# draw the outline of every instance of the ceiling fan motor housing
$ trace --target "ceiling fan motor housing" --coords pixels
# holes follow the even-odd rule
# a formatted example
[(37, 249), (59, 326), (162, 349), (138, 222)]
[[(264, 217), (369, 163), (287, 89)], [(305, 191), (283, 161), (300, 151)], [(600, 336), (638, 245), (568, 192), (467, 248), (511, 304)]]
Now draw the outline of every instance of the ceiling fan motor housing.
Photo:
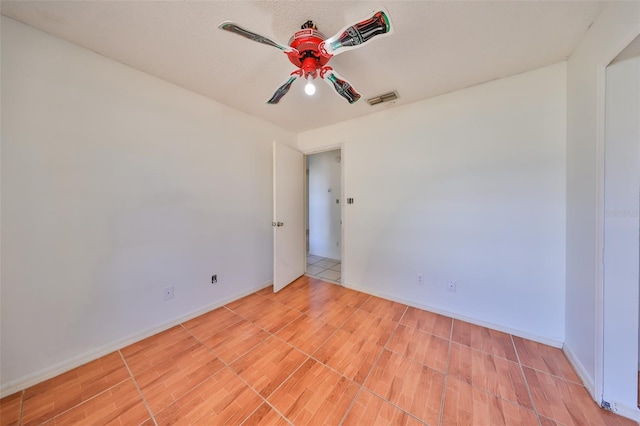
[(326, 39), (324, 35), (316, 29), (310, 28), (304, 28), (294, 34), (288, 45), (298, 50), (299, 54), (289, 54), (288, 57), (291, 63), (302, 69), (305, 77), (315, 78), (317, 75), (317, 70), (323, 66), (329, 61), (330, 57), (323, 56), (320, 52), (318, 47), (320, 43)]

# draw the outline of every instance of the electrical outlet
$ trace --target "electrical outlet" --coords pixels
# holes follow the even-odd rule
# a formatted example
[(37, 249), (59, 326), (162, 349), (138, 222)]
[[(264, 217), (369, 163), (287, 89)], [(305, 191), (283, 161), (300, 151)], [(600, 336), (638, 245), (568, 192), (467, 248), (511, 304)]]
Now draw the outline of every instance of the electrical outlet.
[(167, 286), (164, 290), (164, 301), (172, 299), (174, 296), (174, 287), (172, 286), (168, 287)]
[(423, 275), (418, 273), (416, 282), (418, 285), (422, 285), (424, 283), (423, 279)]
[(449, 280), (447, 284), (447, 291), (455, 293), (456, 291), (456, 281), (454, 280)]
[(217, 274), (213, 274), (211, 278), (211, 282), (212, 284), (216, 284), (218, 282), (217, 278)]

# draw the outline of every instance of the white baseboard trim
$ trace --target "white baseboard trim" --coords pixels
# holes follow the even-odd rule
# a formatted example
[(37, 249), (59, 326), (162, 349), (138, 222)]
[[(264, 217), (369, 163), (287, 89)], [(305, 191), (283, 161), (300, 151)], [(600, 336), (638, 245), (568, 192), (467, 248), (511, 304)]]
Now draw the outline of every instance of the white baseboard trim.
[(618, 415), (628, 418), (637, 422), (640, 422), (640, 409), (636, 406), (629, 406), (625, 404), (618, 403), (614, 401), (615, 402), (611, 402), (613, 412)]
[(47, 368), (10, 382), (0, 385), (0, 398), (7, 396), (37, 384), (66, 372), (139, 341), (168, 329), (215, 309), (272, 285), (272, 280), (258, 285), (249, 289), (201, 308), (185, 315), (175, 318), (156, 327), (133, 335), (118, 341), (110, 343)]
[(586, 369), (583, 365), (579, 360), (569, 345), (565, 344), (563, 348), (562, 348), (569, 361), (578, 375), (582, 381), (585, 387), (591, 396), (598, 405), (602, 404), (601, 396), (595, 394), (595, 384), (594, 380), (588, 373)]
[(420, 309), (474, 324), (510, 334), (526, 339), (558, 348), (562, 348), (564, 342), (557, 339), (536, 335), (526, 332), (501, 325), (469, 317), (453, 312), (431, 306), (418, 303), (381, 292), (373, 291), (369, 288), (366, 288), (346, 283), (341, 283), (344, 287), (404, 304)]
[[(598, 406), (601, 406), (603, 399), (601, 395), (595, 395), (595, 382), (587, 372), (583, 365), (578, 359), (570, 346), (565, 344), (563, 348), (563, 351), (581, 379), (585, 387)], [(610, 403), (612, 411), (616, 414), (633, 420), (640, 423), (640, 409), (636, 406), (630, 406), (614, 401), (607, 401)]]

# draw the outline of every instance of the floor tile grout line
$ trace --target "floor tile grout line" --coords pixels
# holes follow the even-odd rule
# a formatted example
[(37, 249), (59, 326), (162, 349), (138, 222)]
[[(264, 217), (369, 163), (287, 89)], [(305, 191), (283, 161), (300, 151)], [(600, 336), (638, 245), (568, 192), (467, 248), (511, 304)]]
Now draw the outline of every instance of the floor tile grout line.
[[(180, 324), (185, 330), (188, 333), (195, 339), (212, 355), (216, 357), (225, 367), (230, 367), (227, 363), (215, 353), (211, 347), (199, 339), (187, 328), (184, 325)], [(191, 390), (195, 389), (211, 377), (212, 377), (219, 373), (223, 369), (220, 369), (193, 387)], [(220, 331), (226, 330), (227, 329), (238, 323), (234, 323)], [(233, 360), (232, 362), (236, 360), (245, 354), (242, 354), (241, 356)], [(250, 350), (256, 346), (252, 346)]]
[[(201, 345), (211, 354), (223, 364), (224, 367), (214, 373), (209, 375), (195, 385), (190, 389), (184, 393), (181, 397), (186, 395), (203, 384), (207, 380), (216, 375), (226, 367), (233, 374), (237, 374), (230, 366), (215, 353), (210, 346), (206, 344), (197, 337), (182, 323), (178, 324)], [(195, 344), (178, 353), (182, 354), (184, 352), (192, 350), (196, 346)], [(225, 331), (241, 321), (235, 323), (228, 326), (219, 332)], [(235, 362), (238, 359), (246, 354), (246, 352), (233, 360), (231, 363)], [(160, 412), (177, 401), (177, 400), (164, 407)], [(152, 416), (155, 426), (159, 426), (155, 420), (155, 417)], [(228, 310), (243, 319), (245, 319), (229, 309)], [(250, 348), (247, 352), (255, 347), (257, 344)], [(133, 373), (130, 370), (130, 374), (134, 377)], [(147, 407), (150, 413), (151, 413), (150, 407)], [(142, 394), (141, 390), (138, 388), (140, 393)], [(124, 359), (124, 357), (121, 353), (122, 358)], [(146, 405), (146, 400), (143, 399)], [(138, 387), (137, 382), (136, 383), (136, 387)]]
[[(382, 348), (376, 360), (372, 365), (367, 375), (363, 380), (361, 384), (359, 384), (359, 388), (354, 397), (351, 401), (347, 409), (341, 419), (338, 425), (342, 426), (346, 420), (355, 403), (363, 388), (371, 373), (379, 361), (380, 358), (384, 352), (384, 348)], [(340, 373), (344, 377), (348, 379), (349, 378)]]
[(18, 424), (20, 426), (22, 425), (22, 421), (24, 406), (24, 399), (25, 397), (26, 389), (24, 389), (20, 392), (22, 393), (21, 398), (20, 408)]
[[(308, 355), (306, 360), (305, 360), (288, 376), (266, 397), (262, 396), (259, 391), (258, 391), (238, 373), (229, 366), (228, 367), (231, 372), (238, 377), (239, 381), (240, 380), (254, 392), (268, 405), (284, 418), (288, 423), (293, 424), (284, 414), (274, 406), (271, 403), (267, 398), (273, 395), (277, 390), (281, 388), (284, 383), (290, 379), (292, 375), (300, 369), (308, 360), (309, 356)], [(260, 408), (259, 404), (242, 422), (241, 425), (245, 424), (248, 418)]]
[[(223, 364), (223, 368), (208, 376), (205, 379), (198, 383), (176, 400), (170, 403), (159, 412), (162, 411), (174, 404), (181, 398), (199, 387), (209, 379), (217, 374), (225, 368), (227, 368), (230, 373), (235, 375), (243, 382), (265, 402), (267, 402), (264, 398), (235, 371), (230, 365), (241, 358), (257, 346), (262, 342), (257, 343), (241, 355), (235, 358), (229, 363), (226, 362), (215, 353), (211, 347), (203, 342), (194, 335), (188, 328), (184, 326), (184, 323), (178, 324), (188, 333), (210, 353)], [(253, 323), (225, 306), (222, 306), (235, 315), (249, 322)], [(224, 328), (221, 332), (226, 330), (238, 323), (236, 322)], [(251, 412), (247, 418), (251, 416), (260, 406)], [(152, 416), (155, 426), (159, 426), (154, 417), (153, 418)], [(188, 350), (192, 349), (196, 345), (191, 345)], [(272, 336), (268, 336), (264, 341)], [(148, 408), (150, 413), (152, 411)]]
[[(229, 309), (230, 311), (239, 316), (243, 319), (255, 325), (267, 333), (274, 334), (279, 331), (285, 328), (298, 319), (301, 315), (305, 315), (305, 313), (299, 310), (282, 303), (275, 300), (269, 299), (271, 301), (289, 309), (299, 312), (300, 314), (274, 331), (272, 332), (268, 330), (256, 322), (247, 318), (239, 313)], [(262, 296), (266, 298), (268, 297)]]
[[(42, 422), (40, 424), (54, 419), (92, 400), (106, 392), (123, 383), (130, 378), (126, 378), (115, 383), (90, 397), (80, 401), (80, 402), (53, 416), (46, 419)], [(22, 393), (20, 410), (20, 414), (19, 425), (23, 425), (24, 409), (24, 404), (25, 400), (26, 392), (29, 388), (25, 388), (18, 392)], [(120, 353), (120, 350), (116, 350), (104, 356), (106, 356), (116, 352)], [(124, 366), (128, 368), (125, 362)], [(120, 355), (122, 359), (122, 354), (120, 354)]]
[(125, 382), (131, 378), (126, 378), (108, 387), (86, 399), (82, 400), (78, 403), (59, 413), (52, 417), (51, 416), (38, 424), (43, 424), (52, 420), (90, 401), (94, 399), (117, 386)]
[[(366, 390), (390, 405), (412, 417), (419, 421), (421, 423), (426, 425), (427, 423), (415, 415), (379, 394), (374, 390), (369, 388), (365, 385), (371, 373), (372, 372), (382, 356), (386, 348), (383, 348), (367, 376), (364, 380), (359, 391), (353, 401), (356, 399), (362, 389)], [(343, 420), (346, 420), (346, 414), (345, 416)]]
[[(355, 404), (355, 402), (363, 389), (370, 392), (374, 395), (380, 398), (385, 402), (389, 404), (424, 424), (426, 423), (421, 419), (390, 401), (386, 398), (379, 395), (373, 390), (366, 387), (365, 384), (371, 375), (386, 349), (386, 345), (396, 331), (400, 323), (399, 319), (384, 345), (381, 346), (381, 350), (376, 360), (372, 365), (367, 375), (363, 380), (358, 391), (351, 402), (342, 419), (339, 425), (343, 425), (350, 412)], [(402, 319), (408, 308), (408, 305), (401, 316)], [(343, 375), (343, 377), (349, 378)]]
[[(516, 361), (513, 361), (505, 357), (462, 343), (454, 341), (451, 335), (451, 344), (455, 343), (455, 344), (466, 347), (474, 351), (480, 352), (480, 353), (501, 359), (509, 363), (513, 363), (518, 365), (525, 380), (525, 384), (527, 388), (533, 409), (529, 409), (535, 412), (537, 414), (531, 393), (523, 371), (524, 365), (520, 362), (519, 355), (515, 346), (512, 335), (508, 333), (508, 335), (512, 342), (516, 356)], [(489, 390), (478, 387), (470, 383), (471, 387), (489, 395), (493, 396), (501, 400), (508, 402), (528, 410), (528, 408), (519, 404), (517, 400), (515, 401), (508, 399), (501, 395), (495, 393)], [(554, 375), (550, 373), (527, 366), (526, 367), (549, 375), (556, 378), (567, 381), (571, 383), (575, 383), (562, 377)], [(452, 324), (456, 321), (461, 321), (452, 318)], [(453, 324), (452, 326), (452, 335), (453, 333)], [(447, 375), (448, 377), (448, 370)]]
[[(299, 348), (287, 341), (276, 335), (275, 336), (290, 346), (298, 350), (307, 355), (311, 359), (337, 373), (351, 381), (355, 383), (353, 380), (344, 375), (340, 372), (331, 367), (325, 363), (314, 357), (314, 354), (317, 353), (320, 348), (343, 326), (344, 322), (341, 326), (335, 327), (334, 331), (314, 349), (312, 353), (308, 353)], [(354, 311), (345, 321), (345, 322), (355, 314)], [(331, 325), (319, 319), (317, 319), (327, 325)]]
[[(332, 269), (339, 265), (342, 266), (342, 262), (341, 260), (326, 258), (318, 256), (311, 255), (319, 259), (314, 262), (310, 263), (309, 261), (309, 255), (307, 255), (307, 260), (305, 270), (305, 274), (325, 280), (334, 283), (341, 284), (342, 271), (336, 271)], [(341, 275), (334, 280), (321, 276), (321, 274), (329, 270), (333, 272), (337, 272)], [(316, 273), (312, 274), (306, 269), (310, 266), (315, 266), (323, 269)], [(335, 264), (331, 266), (327, 267), (318, 266), (317, 264), (324, 261), (327, 261), (332, 263), (335, 262)]]
[(539, 412), (536, 405), (526, 376), (524, 370), (521, 360), (512, 335), (510, 335), (512, 344), (517, 358), (519, 367), (527, 389), (531, 404), (537, 420), (539, 426), (541, 425), (541, 421)]
[[(301, 352), (311, 358), (315, 361), (321, 364), (326, 366), (332, 370), (342, 375), (341, 373), (318, 360), (319, 359), (313, 358), (313, 354), (308, 354), (280, 337), (276, 333), (290, 325), (294, 321), (302, 315), (306, 315), (318, 320), (328, 325), (331, 325), (326, 322), (300, 311), (294, 309), (302, 314), (295, 318), (285, 325), (274, 332), (265, 329), (258, 324), (243, 317), (242, 318), (250, 322), (271, 335), (270, 337), (273, 336), (284, 342), (293, 348)], [(332, 334), (323, 341), (322, 344), (315, 349), (313, 353), (317, 352), (320, 347), (323, 344), (341, 328), (343, 324), (355, 314), (355, 310), (351, 314), (340, 326), (336, 327)], [(228, 364), (221, 360), (224, 364), (228, 367), (236, 361), (245, 355), (251, 350), (255, 348), (259, 344), (263, 342), (259, 342), (241, 355), (237, 357), (232, 361)], [(349, 306), (336, 301), (335, 303), (339, 303), (344, 306), (349, 307)], [(288, 307), (288, 306), (279, 302), (275, 301), (273, 302), (279, 303), (284, 306)], [(240, 316), (241, 315), (235, 312), (235, 314)], [(263, 340), (266, 341), (268, 338)], [(212, 352), (214, 355), (216, 354)], [(352, 381), (354, 380), (348, 379)]]
[(292, 426), (295, 426), (295, 424), (283, 413), (279, 410), (269, 401), (265, 399), (265, 403), (271, 407), (274, 411), (281, 415), (284, 420)]
[[(177, 401), (184, 397), (191, 392), (192, 392), (203, 385), (207, 380), (211, 378), (216, 374), (217, 374), (225, 368), (221, 369), (215, 373), (210, 375), (205, 379), (197, 384), (179, 398), (171, 402), (166, 406), (159, 411), (158, 414), (160, 414), (168, 408), (177, 403)], [(157, 422), (155, 422), (155, 418), (154, 417), (155, 426), (159, 426)], [(232, 371), (230, 372), (233, 374), (236, 372)]]
[[(373, 390), (369, 388), (364, 385), (362, 385), (362, 387), (365, 391), (369, 392), (379, 398), (393, 407), (399, 410), (420, 422), (420, 423), (424, 425), (429, 426), (429, 424), (415, 415), (403, 408), (391, 401), (385, 398), (384, 396), (380, 395)], [(355, 397), (354, 400), (355, 402)]]
[[(309, 357), (268, 396), (273, 395), (290, 377), (310, 359), (314, 361), (333, 372), (355, 384), (360, 386), (360, 388), (351, 402), (351, 403), (340, 423), (342, 424), (349, 412), (369, 375), (377, 362), (384, 351), (384, 346), (381, 346), (381, 351), (376, 360), (373, 364), (367, 376), (360, 385), (352, 379), (346, 376), (341, 372), (321, 361), (313, 356), (337, 331), (341, 329), (348, 320), (355, 315), (356, 311), (360, 309), (360, 307), (352, 307), (337, 301), (333, 301), (335, 302), (352, 309), (352, 313), (344, 320), (340, 326), (336, 327), (334, 331), (314, 350), (312, 354), (308, 354), (289, 342), (281, 338), (274, 333), (272, 335), (293, 348), (307, 355)], [(317, 319), (325, 324), (330, 325), (324, 321), (304, 313), (302, 313), (316, 319)], [(398, 321), (396, 324), (396, 328), (399, 323)], [(282, 327), (280, 330), (284, 329), (286, 327)], [(361, 306), (365, 304), (364, 301)], [(286, 416), (282, 415), (287, 419)], [(366, 299), (369, 300), (370, 297)], [(383, 397), (382, 399), (386, 401)]]
[[(335, 272), (340, 272), (342, 271), (338, 271), (331, 268), (334, 268), (341, 264), (339, 262), (338, 264), (328, 267), (319, 266), (315, 264), (311, 264), (307, 263), (306, 265), (307, 269), (309, 266), (315, 266), (322, 269), (320, 272), (323, 272), (327, 270), (331, 270)], [(315, 274), (313, 275), (318, 275), (316, 274)]]
[[(186, 323), (180, 323), (179, 325), (190, 335), (199, 343), (206, 347), (207, 348), (209, 348), (209, 346), (205, 344), (203, 340), (199, 339), (196, 335), (191, 332), (191, 329), (187, 328), (184, 324)], [(226, 331), (237, 324), (243, 320), (245, 319), (241, 317), (240, 316), (241, 320), (229, 325), (221, 330), (220, 330), (207, 337), (210, 337), (216, 334)], [(229, 311), (231, 312), (235, 315), (238, 315), (234, 313), (236, 312)], [(186, 349), (190, 349), (192, 347), (190, 347)]]
[[(281, 416), (289, 425), (294, 426), (295, 426), (293, 423), (268, 401), (263, 397), (259, 395), (262, 399), (263, 403), (267, 405)], [(239, 422), (239, 426), (253, 426), (247, 424), (248, 419), (263, 405), (259, 404), (245, 419), (244, 418), (240, 424)]]
[(442, 426), (444, 415), (444, 411), (446, 399), (447, 382), (448, 380), (450, 363), (452, 343), (453, 343), (453, 336), (454, 324), (455, 320), (451, 317), (451, 322), (447, 360), (443, 381), (443, 388), (442, 392), (440, 409), (438, 425)]
[(311, 275), (307, 273), (304, 274), (307, 276), (309, 276), (315, 278), (320, 279), (326, 282), (343, 287), (341, 282), (337, 280), (341, 280), (341, 276), (333, 280), (329, 278), (318, 275)]
[[(270, 394), (266, 396), (262, 396), (258, 391), (229, 365), (227, 367), (234, 374), (245, 384), (261, 398), (267, 404), (272, 408), (286, 420), (289, 424), (293, 424), (288, 417), (274, 406), (268, 399), (268, 398), (274, 394), (307, 362), (311, 357), (294, 346), (285, 341), (274, 334), (273, 334), (267, 338), (274, 337), (287, 344), (293, 348), (299, 351), (308, 357), (298, 365), (277, 387), (272, 390)], [(260, 407), (259, 405), (256, 409), (251, 412), (243, 422), (243, 423)], [(241, 358), (239, 356), (236, 360)]]
[[(269, 402), (267, 398), (273, 395), (287, 381), (310, 359), (312, 359), (322, 365), (326, 366), (325, 364), (314, 358), (309, 354), (293, 345), (280, 337), (275, 333), (287, 327), (305, 313), (294, 309), (295, 310), (301, 313), (301, 314), (274, 332), (267, 330), (258, 324), (243, 317), (246, 320), (250, 322), (269, 334), (269, 337), (258, 343), (236, 358), (228, 364), (218, 357), (228, 369), (256, 393), (270, 406), (284, 418), (288, 423), (293, 424), (288, 418)], [(272, 391), (267, 397), (263, 397), (260, 393), (241, 376), (231, 367), (231, 365), (262, 343), (272, 337), (274, 337), (292, 348), (307, 356), (307, 358)], [(326, 339), (322, 343), (322, 344), (339, 329), (336, 326), (336, 330)], [(273, 301), (291, 309), (293, 309), (286, 305), (276, 301)], [(239, 316), (241, 315), (235, 312), (234, 313)], [(322, 321), (323, 323), (327, 324), (326, 322)], [(258, 409), (256, 408), (252, 413)]]
[[(310, 358), (310, 356), (306, 356), (308, 357), (296, 367), (272, 392), (262, 399), (269, 403), (268, 398), (272, 396), (301, 368)], [(241, 379), (249, 386), (254, 389), (250, 384), (243, 379), (240, 375), (236, 373), (240, 379)], [(256, 391), (261, 397), (260, 393)], [(286, 418), (282, 412), (281, 414)], [(275, 410), (278, 411), (280, 414), (280, 410)]]
[[(409, 306), (407, 304), (403, 313), (400, 317), (395, 326), (393, 331), (390, 334), (387, 340), (383, 346), (383, 351), (381, 352), (379, 357), (372, 367), (369, 373), (363, 382), (362, 387), (365, 387), (365, 384), (369, 377), (371, 373), (374, 369), (385, 350), (394, 353), (396, 353), (386, 347), (389, 342), (391, 338), (396, 332), (398, 328), (401, 324), (401, 321), (404, 317), (408, 311)], [(379, 395), (369, 388), (365, 388), (369, 391), (375, 395), (378, 396), (386, 402), (419, 421), (426, 426), (427, 423), (410, 412), (397, 405), (391, 401)], [(420, 364), (424, 366), (423, 362), (419, 362)], [(406, 357), (407, 359), (411, 360), (410, 358)], [(412, 360), (416, 362), (418, 361)]]
[[(485, 354), (486, 354), (511, 362), (518, 363), (518, 362), (511, 360), (505, 356), (504, 356), (488, 351), (457, 341), (455, 341), (451, 338), (452, 342), (457, 344)], [(455, 319), (454, 319), (452, 318), (453, 321), (460, 321)], [(538, 370), (541, 371), (543, 370)], [(546, 373), (549, 374), (551, 373)]]
[[(525, 386), (526, 386), (530, 397), (530, 401), (533, 408), (530, 409), (521, 405), (517, 400), (511, 400), (503, 396), (486, 389), (484, 389), (472, 384), (469, 385), (475, 389), (504, 401), (508, 402), (523, 408), (537, 413), (530, 390), (523, 371), (524, 367), (546, 374), (557, 379), (580, 385), (582, 385), (567, 379), (566, 378), (549, 373), (543, 370), (536, 369), (521, 363), (519, 357), (517, 350), (515, 352), (517, 360), (513, 361), (509, 359), (490, 352), (485, 351), (459, 342), (456, 342), (451, 339), (451, 344), (456, 344), (481, 353), (482, 354), (498, 358), (509, 363), (517, 364), (525, 380)], [(453, 322), (458, 320), (452, 319)], [(514, 336), (510, 335), (508, 336), (512, 337)]]
[(560, 380), (586, 388), (584, 384), (584, 383), (572, 380), (565, 377), (554, 374), (548, 371), (542, 370), (541, 369), (530, 366), (531, 365), (522, 364), (522, 366), (535, 371), (552, 377)]
[[(488, 351), (457, 341), (451, 339), (452, 343), (465, 347), (478, 352), (498, 358), (502, 360), (517, 364), (519, 364), (519, 361), (510, 359), (504, 356)], [(527, 365), (523, 366), (545, 373), (554, 377), (560, 378), (567, 381), (580, 384), (580, 383), (569, 380), (561, 376), (558, 376), (548, 372), (531, 367)], [(460, 321), (458, 320), (452, 319), (455, 321)]]
[(319, 256), (311, 255), (320, 259), (315, 261), (316, 262), (310, 263), (308, 262), (308, 258), (309, 256), (306, 257), (307, 264), (309, 264), (314, 265), (323, 261), (334, 262), (337, 264), (341, 264), (342, 262), (341, 260), (328, 258), (323, 257)]
[[(190, 332), (190, 330), (183, 326), (184, 329), (192, 336), (211, 354), (222, 363), (224, 367), (229, 367), (230, 369), (230, 364), (228, 364), (217, 355), (210, 346), (206, 344)], [(205, 381), (219, 372), (223, 369), (217, 371), (206, 378), (201, 382), (195, 385), (189, 392), (197, 387)], [(244, 352), (243, 354), (231, 361), (234, 362), (245, 354)], [(222, 330), (225, 331), (229, 328), (238, 323), (235, 323)], [(250, 350), (254, 348), (258, 344), (252, 346)], [(194, 345), (188, 349), (191, 349)]]
[(314, 275), (307, 272), (305, 272), (304, 276), (307, 276), (311, 278), (319, 279), (323, 281), (331, 284), (340, 286), (340, 287), (345, 288), (347, 288), (342, 285), (341, 281), (337, 281), (337, 280), (341, 280), (341, 276), (335, 280), (332, 280), (318, 275)]
[(386, 341), (382, 346), (384, 347), (382, 348), (386, 348), (386, 346), (389, 342), (392, 336), (394, 335), (398, 328), (400, 324), (400, 320), (403, 318), (406, 313), (408, 309), (408, 306), (405, 306), (405, 308), (402, 314), (396, 323), (393, 330), (389, 335)]
[[(300, 351), (307, 356), (306, 360), (299, 365), (270, 395), (280, 389), (284, 383), (310, 359), (312, 359), (321, 365), (335, 372), (342, 377), (356, 384), (353, 380), (308, 354), (280, 337), (276, 333), (287, 327), (293, 322), (297, 320), (303, 314), (307, 315), (326, 324), (326, 322), (305, 312), (299, 310), (277, 300), (271, 299), (276, 303), (293, 310), (297, 311), (301, 314), (273, 332), (269, 331), (232, 310), (225, 305), (222, 306), (229, 312), (255, 325), (259, 328), (268, 333), (268, 337), (252, 347), (247, 351), (254, 350), (257, 345), (274, 336), (293, 348)], [(572, 383), (584, 387), (583, 384), (553, 373), (523, 364), (518, 350), (515, 345), (516, 337), (506, 332), (508, 336), (515, 353), (515, 360), (524, 379), (532, 406), (532, 410), (535, 414), (540, 425), (542, 417), (538, 411), (532, 396), (532, 389), (524, 373), (524, 368), (544, 374), (567, 383)], [(341, 423), (343, 423), (355, 405), (355, 401), (364, 389), (379, 398), (412, 417), (416, 417), (384, 398), (365, 386), (365, 384), (370, 377), (375, 367), (379, 362), (384, 350), (390, 350), (385, 347), (392, 337), (397, 331), (402, 320), (407, 313), (408, 308), (406, 305), (404, 310), (389, 336), (384, 344), (380, 353), (367, 374), (350, 404), (342, 419)], [(450, 318), (451, 324), (451, 329), (449, 335), (449, 343), (443, 388), (439, 423), (442, 424), (444, 415), (444, 409), (446, 394), (446, 385), (449, 374), (451, 352), (453, 344), (454, 324), (457, 320)], [(333, 332), (312, 352), (317, 354), (317, 350), (352, 318), (359, 309), (369, 314), (374, 314), (373, 312), (365, 311), (362, 307), (366, 305), (374, 296), (370, 295), (362, 303), (357, 306), (350, 306), (335, 300), (328, 299), (327, 303), (337, 303), (347, 307), (351, 310), (351, 315), (338, 326), (334, 328)], [(230, 372), (238, 377), (240, 377), (233, 369), (229, 368), (231, 364), (247, 354), (246, 352), (239, 356), (228, 364), (221, 360), (211, 349), (200, 340), (181, 322), (182, 328), (188, 332), (197, 342), (201, 344), (211, 353), (219, 359), (224, 366), (228, 367)], [(119, 354), (125, 365), (133, 382), (141, 397), (155, 425), (157, 425), (155, 419), (127, 362), (122, 352), (118, 350)], [(91, 397), (75, 405), (71, 408), (51, 418), (59, 417), (72, 409), (74, 409), (114, 388), (114, 387), (122, 384), (125, 380), (113, 385)], [(488, 351), (458, 342), (454, 342), (476, 351), (510, 362), (515, 362), (508, 358), (491, 352), (493, 346), (493, 342)], [(267, 399), (263, 397), (250, 386), (246, 381), (242, 380), (248, 386), (259, 395), (262, 401), (283, 417), (290, 424), (290, 420), (272, 405)], [(19, 425), (22, 421), (26, 391), (24, 388), (21, 392)], [(487, 390), (476, 388), (488, 394), (512, 403), (514, 402), (493, 393)], [(238, 323), (234, 323), (221, 330), (227, 332), (234, 327)], [(195, 344), (183, 350), (190, 351), (194, 350)], [(260, 406), (257, 407), (247, 418), (251, 416)], [(203, 383), (200, 383), (192, 389), (198, 388)], [(516, 401), (515, 405), (525, 408)], [(426, 331), (424, 332), (440, 338), (440, 337)], [(260, 297), (269, 297), (259, 294)], [(413, 327), (417, 330), (422, 331), (417, 327)], [(301, 289), (295, 289), (295, 291), (301, 291)], [(421, 361), (413, 360), (419, 363)], [(407, 324), (402, 325), (409, 327)]]
[[(348, 308), (352, 310), (351, 314), (339, 325), (338, 326), (334, 326), (336, 329), (332, 335), (346, 323), (355, 313), (357, 309), (351, 306), (346, 305), (339, 302), (335, 302), (335, 303), (339, 303), (343, 306)], [(332, 325), (324, 321), (317, 317), (312, 317), (319, 320), (323, 322), (325, 322), (325, 324)]]
[(143, 403), (151, 417), (152, 420), (155, 426), (159, 426), (155, 418), (154, 414), (145, 397), (140, 387), (124, 356), (120, 350), (117, 350), (128, 372), (133, 383), (141, 398)]
[[(578, 377), (578, 381), (572, 380), (568, 378), (554, 373), (549, 371), (540, 369), (528, 364), (523, 363), (520, 359), (519, 354), (514, 338), (525, 339), (521, 337), (515, 336), (510, 334), (511, 338), (518, 361), (521, 366), (528, 368), (537, 372), (540, 372), (558, 379), (581, 386), (585, 387)], [(531, 342), (537, 343), (543, 345), (539, 342), (533, 341)], [(575, 374), (575, 370), (571, 367), (574, 372)], [(564, 353), (561, 355), (565, 356)]]
[[(288, 423), (293, 424), (289, 419), (274, 406), (270, 402), (267, 398), (273, 395), (279, 389), (310, 359), (326, 367), (353, 382), (352, 380), (312, 356), (294, 345), (278, 336), (276, 333), (287, 327), (301, 316), (306, 315), (312, 318), (317, 319), (325, 324), (330, 325), (326, 322), (313, 317), (301, 311), (294, 309), (302, 314), (300, 315), (285, 325), (274, 332), (265, 329), (259, 325), (254, 323), (254, 324), (271, 335), (266, 340), (270, 337), (273, 337), (281, 341), (292, 348), (307, 356), (307, 358), (266, 397), (262, 397), (256, 390), (237, 373), (231, 368), (230, 363), (228, 366), (231, 370), (236, 375), (255, 392), (270, 406), (284, 418)], [(335, 330), (314, 350), (314, 354), (333, 334), (335, 334), (340, 327), (335, 327)], [(248, 351), (235, 359), (232, 363), (236, 361), (250, 351)], [(291, 309), (293, 309), (285, 304), (275, 301), (273, 301)], [(254, 349), (258, 345), (254, 345), (250, 350)], [(349, 317), (353, 316), (353, 312)]]

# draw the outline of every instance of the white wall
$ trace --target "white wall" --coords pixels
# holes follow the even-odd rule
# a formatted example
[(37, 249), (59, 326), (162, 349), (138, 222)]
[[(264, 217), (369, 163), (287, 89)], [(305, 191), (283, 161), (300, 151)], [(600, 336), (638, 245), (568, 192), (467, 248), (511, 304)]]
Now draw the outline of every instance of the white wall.
[(596, 376), (596, 332), (596, 309), (597, 277), (601, 275), (599, 245), (603, 223), (604, 208), (599, 197), (602, 191), (603, 142), (604, 68), (640, 31), (640, 2), (611, 2), (606, 5), (567, 62), (567, 215), (566, 316), (565, 349), (570, 355), (590, 391), (594, 393)]
[[(354, 198), (354, 204), (345, 207), (342, 280), (345, 285), (492, 326), (560, 346), (564, 338), (565, 216), (565, 118), (566, 108), (565, 63), (555, 65), (397, 108), (364, 117), (298, 135), (298, 145), (304, 152), (312, 152), (330, 141), (343, 143), (344, 179), (343, 196)], [(457, 293), (446, 292), (447, 280), (457, 280)], [(416, 274), (424, 274), (425, 285), (416, 285)]]
[(606, 71), (605, 156), (605, 209), (604, 232), (604, 333), (605, 337), (604, 356), (604, 399), (637, 412), (638, 312), (640, 241), (640, 75), (640, 56), (609, 66)]
[[(272, 279), (272, 173), (271, 141), (294, 144), (294, 136), (274, 126), (6, 18), (2, 16), (2, 297), (1, 374), (3, 394), (43, 379), (155, 331), (188, 316), (269, 284)], [(163, 287), (175, 286), (175, 299), (163, 302)], [(211, 274), (218, 273), (218, 286), (210, 285)]]
[[(340, 242), (341, 238), (341, 162), (337, 162), (336, 158), (340, 156), (340, 150), (333, 150), (308, 156), (309, 208), (308, 213), (309, 225), (309, 254), (340, 260), (341, 256)], [(340, 203), (335, 202), (340, 199)]]

